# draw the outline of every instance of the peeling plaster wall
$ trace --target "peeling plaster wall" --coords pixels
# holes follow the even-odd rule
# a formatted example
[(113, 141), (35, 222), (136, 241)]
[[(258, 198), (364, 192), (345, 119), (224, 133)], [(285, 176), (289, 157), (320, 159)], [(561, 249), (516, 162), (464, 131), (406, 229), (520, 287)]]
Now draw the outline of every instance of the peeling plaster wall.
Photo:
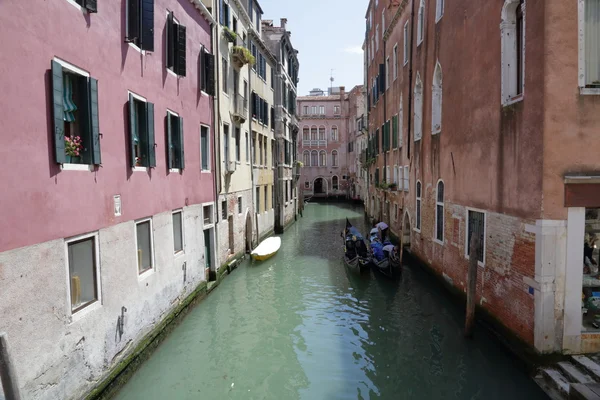
[[(22, 399), (58, 400), (82, 397), (147, 333), (171, 310), (204, 280), (204, 246), (202, 206), (194, 205), (183, 209), (185, 246), (183, 255), (173, 255), (173, 237), (172, 216), (171, 211), (153, 215), (153, 226), (155, 266), (153, 273), (138, 276), (134, 220), (102, 229), (98, 233), (100, 266), (99, 272), (101, 304), (93, 304), (72, 316), (70, 311), (69, 279), (64, 238), (0, 253), (0, 302), (2, 309), (0, 330), (7, 331), (9, 348)], [(122, 335), (118, 329), (118, 320), (122, 313), (125, 306)]]

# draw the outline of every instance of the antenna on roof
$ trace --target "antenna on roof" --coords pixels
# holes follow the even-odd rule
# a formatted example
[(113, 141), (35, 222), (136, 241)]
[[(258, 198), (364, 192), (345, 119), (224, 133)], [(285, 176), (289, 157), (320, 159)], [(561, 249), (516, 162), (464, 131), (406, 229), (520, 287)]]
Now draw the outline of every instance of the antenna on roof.
[(334, 69), (331, 69), (330, 82), (330, 94), (331, 94), (333, 86), (334, 79), (333, 74)]

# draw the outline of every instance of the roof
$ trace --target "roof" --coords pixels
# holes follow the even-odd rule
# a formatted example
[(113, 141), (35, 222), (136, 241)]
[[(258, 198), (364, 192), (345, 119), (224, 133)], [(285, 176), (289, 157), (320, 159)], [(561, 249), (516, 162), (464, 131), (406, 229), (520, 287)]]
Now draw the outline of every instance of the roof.
[[(297, 98), (297, 101), (333, 101), (340, 100), (340, 95), (331, 95), (329, 96), (301, 96)], [(344, 97), (344, 99), (348, 99), (348, 94), (346, 93)]]

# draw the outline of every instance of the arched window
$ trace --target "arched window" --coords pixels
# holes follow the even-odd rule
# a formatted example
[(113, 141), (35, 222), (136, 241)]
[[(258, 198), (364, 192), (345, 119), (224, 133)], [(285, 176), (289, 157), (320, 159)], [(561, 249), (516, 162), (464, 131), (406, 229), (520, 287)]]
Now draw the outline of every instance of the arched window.
[(313, 167), (319, 166), (318, 165), (318, 152), (315, 150), (314, 149), (311, 153), (311, 161), (310, 165)]
[(419, 232), (421, 228), (421, 182), (417, 180), (416, 187), (416, 225), (415, 227)]
[(420, 3), (418, 14), (417, 38), (417, 45), (418, 45), (423, 41), (424, 37), (425, 14), (425, 1), (421, 0)]
[(444, 237), (444, 183), (440, 180), (437, 185), (436, 204), (436, 236), (435, 236), (437, 240), (443, 243)]
[(322, 127), (319, 127), (319, 135), (318, 139), (321, 140), (326, 140), (326, 138), (325, 131), (326, 131), (324, 126), (320, 126)]
[(326, 151), (322, 150), (319, 155), (319, 166), (327, 166), (327, 155)]
[(337, 167), (338, 165), (338, 152), (335, 150), (333, 150), (332, 153), (332, 165), (333, 167)]
[(339, 140), (338, 133), (338, 129), (335, 125), (331, 127), (331, 140), (333, 141), (337, 141)]
[(501, 30), (502, 82), (502, 104), (507, 105), (513, 103), (518, 100), (523, 93), (524, 59), (525, 21), (524, 8), (525, 0), (505, 0), (502, 12)]
[(316, 126), (312, 126), (311, 129), (311, 140), (316, 141), (317, 139), (317, 128)]
[(303, 162), (304, 166), (310, 166), (310, 152), (307, 150), (303, 152)]
[(432, 134), (436, 134), (441, 132), (442, 126), (442, 70), (439, 61), (436, 65), (433, 78), (432, 95)]
[(337, 176), (333, 176), (332, 179), (332, 190), (338, 190), (339, 186), (338, 178)]
[(423, 88), (419, 72), (417, 74), (416, 81), (414, 91), (414, 141), (419, 141), (422, 137), (422, 121), (423, 99)]
[(310, 140), (310, 128), (308, 127), (303, 127), (303, 141), (307, 141)]

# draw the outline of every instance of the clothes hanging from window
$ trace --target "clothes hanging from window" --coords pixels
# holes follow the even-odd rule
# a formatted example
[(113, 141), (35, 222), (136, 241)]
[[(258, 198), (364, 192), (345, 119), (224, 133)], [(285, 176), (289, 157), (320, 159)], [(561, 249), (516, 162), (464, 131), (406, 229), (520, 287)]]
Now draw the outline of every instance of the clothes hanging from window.
[(72, 81), (72, 77), (68, 74), (64, 74), (63, 85), (63, 101), (64, 117), (64, 121), (69, 122), (75, 122), (75, 117), (74, 113), (77, 109), (76, 105), (72, 98), (73, 92)]

